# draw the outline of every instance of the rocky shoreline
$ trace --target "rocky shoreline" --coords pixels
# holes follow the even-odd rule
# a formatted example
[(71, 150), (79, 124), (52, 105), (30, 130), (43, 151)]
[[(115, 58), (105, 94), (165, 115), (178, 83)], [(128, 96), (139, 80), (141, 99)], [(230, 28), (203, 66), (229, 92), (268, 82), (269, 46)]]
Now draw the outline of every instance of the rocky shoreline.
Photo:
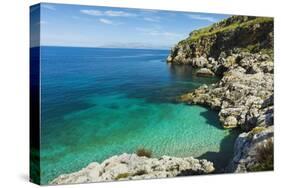
[(52, 184), (71, 184), (76, 183), (99, 182), (105, 181), (128, 180), (148, 179), (157, 178), (166, 178), (171, 177), (191, 175), (208, 174), (213, 172), (214, 168), (213, 163), (206, 160), (201, 160), (195, 159), (191, 157), (184, 158), (180, 158), (167, 156), (163, 156), (160, 158), (149, 158), (145, 156), (139, 156), (135, 154), (128, 154), (124, 153), (124, 154), (118, 156), (114, 156), (104, 161), (100, 164), (96, 162), (91, 163), (86, 167), (77, 172), (69, 174), (65, 174), (61, 175), (49, 183)]
[[(189, 103), (207, 106), (219, 111), (219, 118), (221, 123), (224, 128), (239, 128), (243, 133), (239, 135), (235, 143), (234, 158), (226, 169), (226, 172), (239, 172), (273, 170), (273, 155), (263, 161), (259, 159), (262, 154), (263, 150), (273, 153), (273, 116), (274, 106), (273, 93), (274, 89), (273, 82), (273, 20), (269, 18), (263, 18), (243, 16), (233, 16), (206, 29), (206, 28), (194, 32), (187, 38), (174, 47), (170, 55), (167, 59), (167, 62), (173, 64), (188, 64), (199, 69), (200, 76), (209, 76), (216, 75), (222, 78), (218, 83), (210, 85), (203, 85), (192, 92), (184, 94), (179, 97), (179, 101)], [(210, 34), (203, 34), (202, 30)], [(198, 33), (202, 33), (198, 38)], [(233, 29), (224, 29), (229, 27)], [(240, 26), (236, 26), (238, 22)]]
[[(231, 128), (240, 127), (243, 131), (248, 131), (257, 126), (268, 126), (273, 125), (273, 63), (269, 56), (267, 55), (244, 53), (245, 52), (237, 55), (235, 54), (228, 57), (233, 61), (230, 64), (227, 59), (220, 60), (222, 65), (226, 70), (223, 74), (223, 76), (219, 82), (208, 86), (204, 85), (200, 87), (193, 92), (185, 94), (180, 97), (180, 101), (209, 106), (213, 109), (219, 110), (219, 118), (224, 128)], [(252, 66), (249, 62), (251, 62), (256, 65)], [(246, 62), (248, 62), (245, 66), (242, 64)]]

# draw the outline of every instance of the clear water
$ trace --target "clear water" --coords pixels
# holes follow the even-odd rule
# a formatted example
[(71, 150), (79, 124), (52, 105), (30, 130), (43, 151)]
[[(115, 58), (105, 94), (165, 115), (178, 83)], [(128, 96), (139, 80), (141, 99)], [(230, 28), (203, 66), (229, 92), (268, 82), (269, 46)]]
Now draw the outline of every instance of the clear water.
[(217, 112), (199, 106), (176, 103), (176, 97), (205, 83), (209, 84), (217, 81), (217, 78), (201, 78), (194, 75), (191, 66), (171, 66), (164, 63), (169, 51), (163, 50), (116, 49), (41, 47), (41, 121), (41, 167), (42, 183), (46, 183), (61, 174), (76, 171), (94, 161), (100, 162), (111, 156), (126, 152), (131, 153), (142, 147), (152, 150), (154, 157), (169, 155), (183, 157), (187, 156), (202, 157), (215, 161), (218, 166), (224, 166), (231, 156), (234, 137), (228, 130), (221, 129), (217, 117)]

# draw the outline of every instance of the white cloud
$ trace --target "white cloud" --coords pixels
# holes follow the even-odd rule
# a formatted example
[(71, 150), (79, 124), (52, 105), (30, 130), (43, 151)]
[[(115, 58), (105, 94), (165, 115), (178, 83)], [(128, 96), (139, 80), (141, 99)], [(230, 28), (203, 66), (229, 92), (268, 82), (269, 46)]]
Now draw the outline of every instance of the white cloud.
[(56, 9), (54, 5), (46, 4), (41, 4), (41, 7), (49, 10), (55, 11)]
[(81, 13), (93, 16), (102, 16), (103, 14), (104, 13), (98, 10), (80, 10)]
[(187, 16), (193, 19), (199, 20), (203, 20), (208, 21), (213, 23), (217, 22), (217, 19), (214, 18), (209, 16), (205, 16), (198, 14), (188, 14)]
[(154, 17), (156, 18), (148, 17), (144, 17), (144, 20), (150, 22), (159, 22), (159, 18), (157, 17), (158, 18)]
[(178, 37), (183, 35), (180, 34), (171, 32), (167, 32), (153, 31), (155, 32), (151, 32), (148, 34), (155, 36), (159, 36), (174, 37)]
[(185, 35), (183, 34), (177, 33), (164, 31), (153, 28), (139, 28), (139, 27), (135, 29), (140, 32), (141, 32), (146, 35), (156, 36), (160, 36), (172, 38), (177, 37), (182, 37)]
[(137, 15), (135, 14), (122, 11), (116, 11), (108, 10), (110, 11), (105, 11), (104, 14), (108, 16), (117, 17), (133, 17)]
[(104, 24), (113, 25), (114, 26), (118, 26), (124, 24), (121, 22), (115, 22), (109, 19), (101, 18), (97, 20), (100, 20), (98, 21)]
[(112, 25), (114, 23), (112, 21), (107, 19), (101, 18), (98, 20), (102, 23)]
[(131, 13), (130, 13), (123, 11), (111, 11), (113, 10), (103, 11), (91, 9), (84, 9), (79, 11), (81, 12), (81, 13), (93, 16), (100, 16), (117, 17), (134, 17), (138, 15)]

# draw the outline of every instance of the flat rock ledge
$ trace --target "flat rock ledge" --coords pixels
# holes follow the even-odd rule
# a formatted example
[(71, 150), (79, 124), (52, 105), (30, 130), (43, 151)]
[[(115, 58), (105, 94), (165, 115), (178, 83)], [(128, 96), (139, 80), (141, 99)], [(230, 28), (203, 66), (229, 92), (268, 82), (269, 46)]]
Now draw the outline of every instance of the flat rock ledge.
[(52, 184), (68, 184), (79, 183), (100, 182), (105, 181), (128, 180), (148, 179), (157, 178), (163, 178), (181, 176), (194, 175), (207, 174), (211, 173), (215, 170), (212, 162), (210, 162), (204, 159), (201, 160), (193, 158), (194, 157), (181, 158), (166, 156), (162, 156), (161, 158), (154, 158), (140, 157), (135, 154), (128, 154), (124, 153), (124, 154), (118, 156), (114, 156), (100, 163), (95, 162), (91, 163), (86, 167), (77, 172), (66, 174), (61, 175), (49, 183)]

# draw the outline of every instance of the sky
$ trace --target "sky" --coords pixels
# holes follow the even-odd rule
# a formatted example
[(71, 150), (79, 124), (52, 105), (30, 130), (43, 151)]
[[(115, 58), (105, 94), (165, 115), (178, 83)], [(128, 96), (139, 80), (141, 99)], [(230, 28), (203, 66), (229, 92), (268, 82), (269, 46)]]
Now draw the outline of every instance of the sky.
[[(31, 46), (39, 46), (39, 38), (32, 35), (40, 30), (40, 46), (70, 46), (89, 47), (144, 48), (169, 49), (181, 40), (187, 37), (191, 31), (207, 26), (230, 16), (230, 15), (198, 13), (141, 9), (120, 8), (93, 6), (75, 5), (59, 4), (41, 3), (40, 5), (36, 5), (30, 8), (31, 16)], [(40, 14), (40, 20), (38, 17)]]

